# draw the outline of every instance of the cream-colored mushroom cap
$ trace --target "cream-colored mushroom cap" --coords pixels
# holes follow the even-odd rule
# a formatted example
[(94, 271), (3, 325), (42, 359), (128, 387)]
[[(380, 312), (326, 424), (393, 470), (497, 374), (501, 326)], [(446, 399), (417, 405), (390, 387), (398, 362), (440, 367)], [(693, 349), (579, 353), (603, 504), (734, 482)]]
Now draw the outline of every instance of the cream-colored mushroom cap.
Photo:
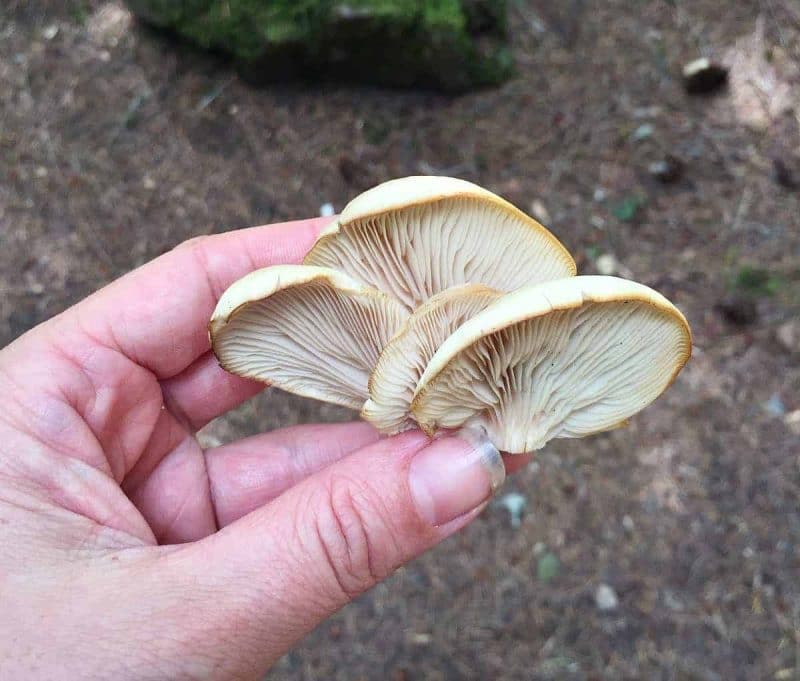
[(403, 325), (409, 313), (394, 299), (343, 274), (329, 269), (298, 265), (285, 265), (256, 270), (235, 283), (221, 297), (209, 325), (212, 347), (222, 367), (231, 373), (265, 382), (291, 392), (360, 410), (368, 396), (368, 379), (382, 349)]
[(337, 269), (400, 300), (409, 310), (413, 310), (432, 296), (454, 286), (475, 282), (503, 292), (545, 281), (575, 275), (575, 263), (565, 247), (543, 226), (506, 201), (485, 189), (463, 180), (445, 177), (422, 176), (391, 180), (358, 196), (346, 206), (339, 218), (325, 229), (304, 260), (305, 264)]
[(410, 405), (419, 379), (432, 357), (448, 336), (466, 321), (503, 295), (482, 285), (470, 284), (448, 289), (432, 297), (411, 315), (403, 328), (384, 348), (370, 377), (369, 384), (370, 398), (363, 407), (361, 416), (384, 434), (394, 434), (416, 426), (410, 415)]
[(580, 437), (616, 427), (657, 398), (670, 385), (691, 354), (691, 335), (685, 318), (665, 297), (643, 285), (614, 277), (582, 276), (545, 283), (507, 294), (459, 327), (437, 350), (420, 379), (412, 403), (412, 414), (428, 433), (440, 428), (455, 428), (467, 422), (483, 426), (496, 446), (504, 452), (520, 453), (539, 449), (556, 437)]

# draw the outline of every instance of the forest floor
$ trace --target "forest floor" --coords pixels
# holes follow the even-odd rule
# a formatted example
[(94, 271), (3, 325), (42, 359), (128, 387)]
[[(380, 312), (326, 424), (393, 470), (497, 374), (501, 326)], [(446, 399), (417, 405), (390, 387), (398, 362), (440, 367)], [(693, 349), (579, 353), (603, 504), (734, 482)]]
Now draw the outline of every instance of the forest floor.
[[(501, 88), (458, 97), (342, 87), (250, 89), (223, 61), (184, 49), (136, 24), (118, 3), (95, 0), (6, 0), (0, 18), (0, 346), (117, 276), (195, 235), (314, 215), (328, 202), (339, 211), (349, 198), (379, 181), (411, 174), (450, 174), (479, 182), (540, 217), (576, 256), (581, 273), (612, 272), (653, 285), (685, 311), (694, 332), (694, 357), (670, 390), (624, 429), (582, 440), (552, 442), (502, 493), (520, 493), (527, 504), (517, 527), (499, 498), (470, 528), (404, 569), (322, 626), (274, 669), (273, 678), (349, 680), (527, 679), (800, 680), (800, 50), (800, 8), (790, 0), (702, 0), (577, 2), (513, 1), (511, 28), (518, 75)], [(301, 422), (354, 418), (348, 412), (269, 390), (201, 433), (207, 443)], [(683, 64), (705, 54), (731, 66), (728, 86), (711, 96), (687, 96), (680, 77)], [(672, 176), (658, 179), (650, 166), (661, 161)]]

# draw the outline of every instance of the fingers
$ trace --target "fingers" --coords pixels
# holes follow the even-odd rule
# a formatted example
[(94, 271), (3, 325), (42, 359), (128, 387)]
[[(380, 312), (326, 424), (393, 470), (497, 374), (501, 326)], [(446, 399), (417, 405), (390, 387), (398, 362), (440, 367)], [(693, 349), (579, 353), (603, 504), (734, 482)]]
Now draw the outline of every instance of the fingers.
[(122, 489), (144, 518), (160, 544), (184, 543), (205, 537), (217, 530), (206, 471), (204, 454), (197, 441), (167, 410), (163, 410), (152, 432), (147, 451), (141, 456), (128, 474), (121, 482)]
[[(381, 435), (365, 422), (296, 426), (250, 437), (202, 452), (194, 439), (185, 435), (164, 446), (171, 450), (148, 467), (145, 459), (124, 481), (123, 488), (146, 519), (160, 543), (182, 543), (203, 538), (268, 503), (306, 478), (359, 449), (379, 441)], [(507, 473), (512, 474), (528, 463), (531, 457), (503, 455)], [(161, 429), (157, 429), (156, 441), (160, 438)], [(180, 433), (174, 426), (169, 432)]]
[(198, 540), (211, 534), (217, 530), (202, 451), (194, 437), (186, 437), (171, 452), (161, 459), (149, 477), (140, 485), (134, 487), (123, 483), (123, 488), (147, 521), (159, 544), (175, 544)]
[(374, 443), (319, 471), (269, 503), (185, 551), (176, 567), (199, 595), (192, 605), (198, 625), (208, 629), (198, 632), (198, 640), (216, 640), (222, 631), (237, 631), (236, 649), (227, 652), (245, 670), (262, 670), (324, 618), (416, 556), (467, 524), (485, 505), (505, 477), (501, 456), (482, 434), (463, 434), (431, 441), (417, 430)]
[(174, 544), (197, 540), (216, 532), (217, 524), (226, 525), (275, 497), (298, 481), (355, 450), (378, 440), (378, 433), (365, 423), (296, 426), (249, 438), (203, 452), (197, 442), (165, 411), (154, 431), (151, 443), (154, 455), (142, 458), (122, 483), (123, 490), (134, 503), (161, 544)]
[(212, 499), (218, 523), (223, 527), (272, 500), (302, 480), (354, 451), (378, 441), (381, 435), (367, 423), (354, 422), (341, 424), (296, 426), (248, 438), (207, 451), (206, 462)]
[(235, 280), (255, 269), (275, 264), (298, 263), (314, 242), (319, 232), (330, 219), (315, 219), (233, 231), (191, 240), (112, 283), (66, 313), (63, 323), (71, 319), (94, 342), (114, 348), (161, 379), (176, 375), (209, 350), (207, 325), (219, 296)]
[(207, 352), (177, 376), (160, 382), (165, 403), (170, 410), (181, 418), (190, 430), (197, 431), (215, 418), (226, 413), (264, 389), (265, 384), (233, 375), (222, 369), (212, 352)]

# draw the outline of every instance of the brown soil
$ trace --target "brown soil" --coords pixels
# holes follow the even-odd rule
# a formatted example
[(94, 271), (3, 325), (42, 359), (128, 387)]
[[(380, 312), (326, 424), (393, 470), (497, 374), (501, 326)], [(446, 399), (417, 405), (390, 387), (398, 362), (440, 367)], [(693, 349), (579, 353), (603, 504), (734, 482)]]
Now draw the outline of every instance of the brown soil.
[[(794, 0), (583, 2), (516, 1), (511, 19), (519, 76), (500, 89), (459, 97), (334, 87), (249, 89), (223, 62), (185, 50), (133, 24), (118, 4), (87, 0), (6, 0), (0, 18), (0, 346), (108, 281), (194, 235), (316, 214), (326, 201), (339, 209), (352, 195), (381, 180), (416, 173), (455, 174), (492, 188), (529, 211), (532, 205), (576, 256), (583, 274), (609, 268), (658, 288), (684, 310), (694, 330), (695, 356), (669, 392), (622, 431), (548, 446), (534, 464), (507, 485), (528, 499), (522, 524), (514, 530), (503, 507), (494, 505), (470, 528), (393, 577), (328, 622), (276, 667), (277, 679), (800, 679), (800, 357), (790, 335), (800, 333), (800, 110), (784, 111), (800, 100), (800, 11)], [(347, 413), (271, 390), (207, 429), (208, 442), (299, 422), (351, 418)], [(728, 88), (710, 97), (687, 97), (680, 84), (682, 63), (706, 54), (733, 64)], [(683, 162), (683, 174), (669, 185), (652, 178), (647, 167), (670, 153)], [(601, 612), (594, 600), (599, 584), (614, 588), (618, 608)], [(559, 558), (556, 577), (543, 581), (537, 567), (548, 552)]]

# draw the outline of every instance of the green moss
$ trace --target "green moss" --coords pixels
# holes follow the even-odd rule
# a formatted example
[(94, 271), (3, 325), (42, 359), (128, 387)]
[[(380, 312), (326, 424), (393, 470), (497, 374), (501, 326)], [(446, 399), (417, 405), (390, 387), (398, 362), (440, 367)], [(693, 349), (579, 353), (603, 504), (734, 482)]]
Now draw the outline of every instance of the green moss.
[[(168, 26), (183, 36), (203, 47), (227, 51), (240, 58), (251, 59), (261, 55), (270, 45), (302, 40), (317, 33), (327, 14), (326, 3), (318, 0), (190, 0), (186, 3), (172, 3), (162, 0), (146, 0), (151, 6), (160, 2), (168, 7), (163, 14), (165, 21), (156, 21), (158, 25)], [(175, 7), (182, 4), (184, 11), (176, 18)]]
[(735, 274), (732, 280), (732, 288), (746, 294), (757, 296), (773, 296), (786, 284), (782, 277), (763, 268), (747, 266), (742, 266)]
[(466, 18), (464, 14), (459, 0), (432, 0), (424, 4), (422, 16), (424, 27), (430, 30), (447, 30), (451, 31), (455, 34), (464, 34), (466, 27)]
[(261, 36), (269, 43), (283, 43), (293, 41), (301, 41), (307, 37), (317, 35), (324, 23), (329, 10), (326, 3), (319, 0), (284, 0), (280, 2), (266, 2), (255, 0), (248, 0), (253, 4), (261, 6), (256, 15), (254, 23)]
[(499, 82), (511, 72), (510, 54), (501, 37), (505, 29), (505, 1), (474, 0), (250, 0), (128, 0), (131, 9), (148, 22), (169, 29), (200, 46), (229, 53), (239, 60), (244, 72), (257, 79), (267, 81), (279, 78), (325, 78), (404, 86), (431, 86), (450, 91), (460, 91), (476, 86)]

